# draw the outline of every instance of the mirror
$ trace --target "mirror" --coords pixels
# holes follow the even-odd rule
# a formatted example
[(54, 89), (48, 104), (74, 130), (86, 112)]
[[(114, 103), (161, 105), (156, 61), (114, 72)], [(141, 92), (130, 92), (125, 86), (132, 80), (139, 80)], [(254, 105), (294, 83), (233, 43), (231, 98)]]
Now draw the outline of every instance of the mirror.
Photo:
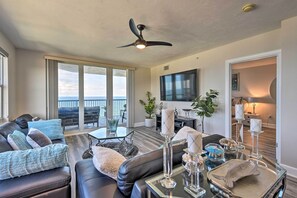
[(273, 78), (275, 79), (271, 82), (270, 87), (270, 88), (269, 92), (271, 97), (274, 101), (275, 103), (276, 99), (276, 78)]

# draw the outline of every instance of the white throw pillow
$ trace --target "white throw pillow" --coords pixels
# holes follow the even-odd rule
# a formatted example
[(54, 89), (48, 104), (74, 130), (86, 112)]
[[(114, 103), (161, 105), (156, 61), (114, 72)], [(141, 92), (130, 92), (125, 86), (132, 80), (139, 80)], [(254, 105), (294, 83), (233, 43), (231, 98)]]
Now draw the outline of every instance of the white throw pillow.
[[(187, 137), (188, 132), (198, 132), (198, 131), (190, 127), (186, 126), (185, 126), (179, 130), (173, 138), (172, 141), (183, 140), (185, 139), (186, 141)], [(202, 133), (202, 137), (209, 136), (206, 134)]]
[(96, 169), (101, 172), (101, 173), (110, 177), (114, 179), (115, 180), (117, 180), (118, 171), (122, 163), (126, 160), (124, 156), (123, 156), (119, 153), (109, 148), (102, 147), (98, 146), (94, 146), (92, 147), (93, 155), (93, 163)]

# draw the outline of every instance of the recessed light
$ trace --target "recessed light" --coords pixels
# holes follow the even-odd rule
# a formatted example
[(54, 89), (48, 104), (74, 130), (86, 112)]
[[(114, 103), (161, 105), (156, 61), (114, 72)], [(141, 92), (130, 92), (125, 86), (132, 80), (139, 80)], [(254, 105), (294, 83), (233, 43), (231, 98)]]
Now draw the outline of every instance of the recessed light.
[(249, 12), (255, 9), (256, 8), (256, 4), (248, 3), (249, 4), (245, 4), (242, 8), (243, 12)]

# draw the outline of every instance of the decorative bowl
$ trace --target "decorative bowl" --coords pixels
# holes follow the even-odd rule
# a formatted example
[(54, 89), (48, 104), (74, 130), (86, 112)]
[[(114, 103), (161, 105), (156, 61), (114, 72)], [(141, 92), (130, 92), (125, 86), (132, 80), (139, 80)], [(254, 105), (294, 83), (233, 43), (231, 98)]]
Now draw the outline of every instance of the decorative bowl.
[(218, 161), (226, 159), (224, 157), (224, 150), (219, 144), (211, 143), (210, 143), (205, 146), (205, 150), (209, 153), (206, 155), (208, 155), (208, 159), (212, 161)]
[(223, 138), (221, 139), (220, 139), (219, 143), (222, 145), (226, 153), (227, 152), (235, 152), (237, 149), (238, 144), (232, 139), (227, 138)]

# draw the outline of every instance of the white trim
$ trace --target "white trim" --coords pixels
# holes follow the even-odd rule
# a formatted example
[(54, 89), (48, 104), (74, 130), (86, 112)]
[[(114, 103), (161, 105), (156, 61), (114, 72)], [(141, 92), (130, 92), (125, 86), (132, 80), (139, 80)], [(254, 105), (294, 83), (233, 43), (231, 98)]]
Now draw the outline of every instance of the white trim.
[(284, 164), (280, 164), (283, 168), (287, 170), (287, 175), (289, 175), (289, 176), (297, 178), (297, 168), (292, 167)]
[[(268, 123), (262, 123), (262, 127), (273, 129), (276, 129), (276, 124)], [(265, 130), (265, 129), (264, 128), (264, 130)]]
[(134, 127), (137, 127), (144, 126), (144, 122), (137, 122), (139, 123), (134, 123)]
[(277, 122), (276, 131), (276, 141), (278, 145), (276, 149), (276, 157), (277, 161), (281, 161), (281, 50), (273, 50), (275, 51), (266, 52), (248, 56), (227, 60), (225, 62), (225, 78), (226, 76), (225, 85), (225, 136), (230, 138), (231, 134), (231, 100), (231, 80), (232, 64), (249, 61), (251, 61), (272, 57), (276, 57), (277, 61), (277, 89), (276, 110), (276, 124)]

